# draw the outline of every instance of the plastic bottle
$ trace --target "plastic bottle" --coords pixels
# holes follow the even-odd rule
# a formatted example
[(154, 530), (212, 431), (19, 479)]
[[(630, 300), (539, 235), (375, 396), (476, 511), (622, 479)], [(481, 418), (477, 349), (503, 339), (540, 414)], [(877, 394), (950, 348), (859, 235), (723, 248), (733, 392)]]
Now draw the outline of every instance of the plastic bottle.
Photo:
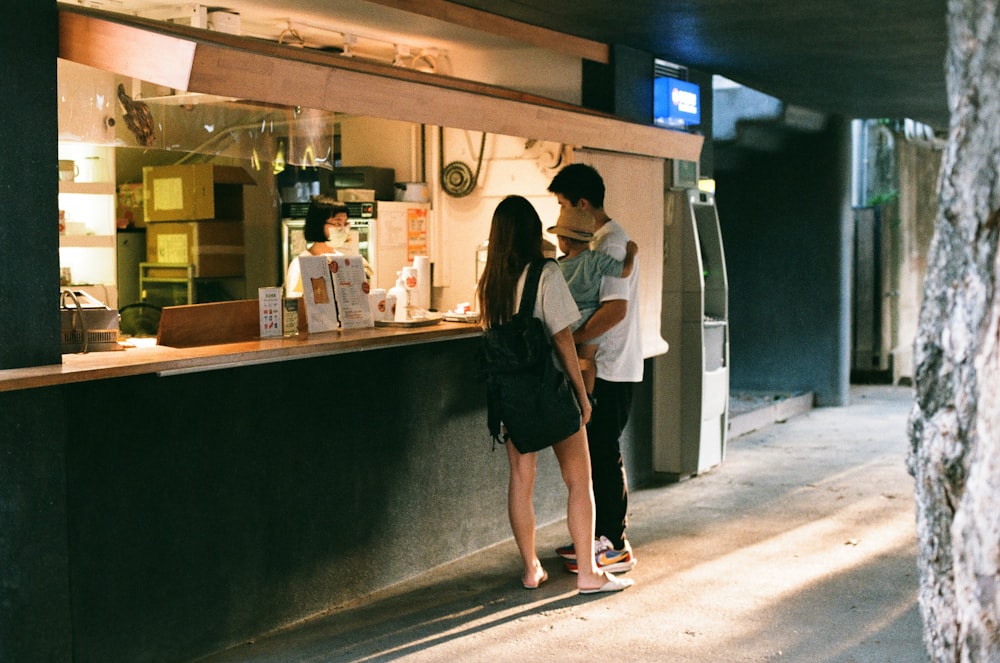
[(283, 336), (297, 336), (299, 332), (298, 329), (299, 323), (298, 319), (299, 303), (299, 298), (283, 298), (283, 314), (282, 318), (283, 326)]
[(401, 272), (397, 272), (397, 279), (395, 285), (387, 293), (387, 301), (389, 297), (395, 297), (395, 315), (394, 320), (397, 322), (404, 322), (408, 320), (408, 311), (409, 307), (408, 292), (403, 281)]

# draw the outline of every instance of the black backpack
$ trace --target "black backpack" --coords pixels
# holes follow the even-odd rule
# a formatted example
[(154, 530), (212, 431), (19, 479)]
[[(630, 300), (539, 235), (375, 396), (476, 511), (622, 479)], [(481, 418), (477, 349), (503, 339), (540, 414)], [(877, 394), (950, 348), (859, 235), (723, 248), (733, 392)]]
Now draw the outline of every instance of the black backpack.
[[(531, 262), (526, 278), (518, 311), (507, 323), (485, 330), (481, 352), (481, 366), (487, 382), (488, 428), (494, 442), (506, 442), (509, 438), (521, 453), (538, 451), (569, 437), (581, 427), (581, 410), (574, 393), (563, 371), (555, 364), (548, 333), (542, 321), (533, 315), (541, 272), (546, 259)], [(501, 421), (507, 433), (501, 437)]]

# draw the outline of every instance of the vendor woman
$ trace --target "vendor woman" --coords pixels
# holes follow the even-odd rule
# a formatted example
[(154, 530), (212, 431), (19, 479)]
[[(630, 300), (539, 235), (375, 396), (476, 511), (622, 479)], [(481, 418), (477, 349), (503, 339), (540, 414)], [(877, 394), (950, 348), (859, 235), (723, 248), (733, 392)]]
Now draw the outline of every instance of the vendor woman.
[[(349, 212), (346, 205), (326, 196), (314, 196), (310, 202), (304, 224), (304, 237), (308, 247), (298, 256), (323, 255), (361, 255), (356, 236), (350, 232)], [(303, 293), (299, 261), (297, 256), (288, 266), (285, 281), (286, 297), (301, 297)], [(365, 260), (366, 274), (368, 271), (368, 264)]]

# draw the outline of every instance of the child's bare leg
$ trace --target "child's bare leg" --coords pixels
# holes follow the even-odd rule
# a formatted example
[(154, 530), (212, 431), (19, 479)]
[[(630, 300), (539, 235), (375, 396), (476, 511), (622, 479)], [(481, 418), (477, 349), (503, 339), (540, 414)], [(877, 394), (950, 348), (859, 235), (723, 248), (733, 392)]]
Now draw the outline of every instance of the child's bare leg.
[(578, 344), (576, 347), (583, 379), (587, 393), (592, 395), (594, 390), (596, 379), (596, 366), (595, 359), (597, 344)]

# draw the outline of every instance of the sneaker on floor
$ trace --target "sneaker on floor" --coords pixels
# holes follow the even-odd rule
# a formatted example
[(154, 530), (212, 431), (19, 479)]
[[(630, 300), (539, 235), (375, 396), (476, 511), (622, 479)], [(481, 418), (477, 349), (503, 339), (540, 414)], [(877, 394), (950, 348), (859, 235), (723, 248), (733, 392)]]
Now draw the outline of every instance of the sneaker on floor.
[[(600, 540), (595, 543), (595, 563), (599, 570), (610, 572), (626, 572), (633, 569), (637, 561), (632, 551), (630, 544), (626, 541), (622, 550), (615, 550), (608, 540), (602, 536)], [(565, 568), (572, 573), (579, 572), (576, 559), (565, 561)]]
[(570, 560), (576, 560), (576, 556), (574, 544), (570, 543), (570, 544), (563, 546), (558, 547), (555, 551), (557, 555), (565, 559)]
[[(576, 554), (574, 545), (571, 542), (570, 544), (556, 548), (555, 553), (566, 560), (576, 560)], [(595, 539), (593, 543), (593, 548), (594, 554), (611, 547), (610, 541), (605, 537), (603, 536), (598, 539)]]

